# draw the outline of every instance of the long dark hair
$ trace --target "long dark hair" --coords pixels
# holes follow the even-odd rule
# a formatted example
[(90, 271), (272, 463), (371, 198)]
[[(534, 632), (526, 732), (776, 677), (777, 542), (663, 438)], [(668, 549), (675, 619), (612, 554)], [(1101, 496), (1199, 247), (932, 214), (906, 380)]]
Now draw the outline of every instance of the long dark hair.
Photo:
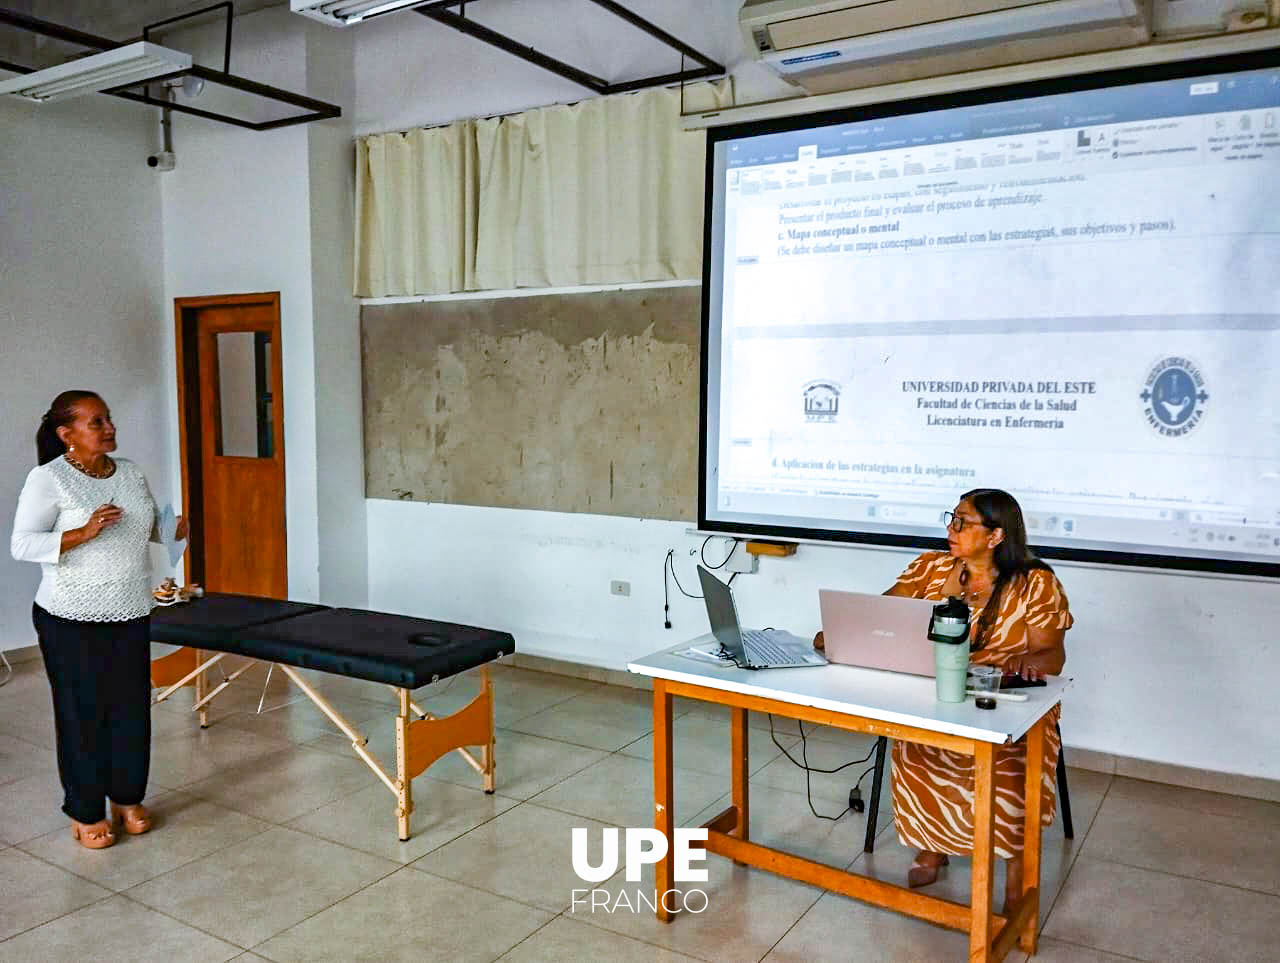
[[(968, 501), (982, 518), (984, 526), (990, 529), (1003, 528), (1005, 538), (994, 548), (994, 561), (997, 572), (990, 599), (980, 617), (972, 637), (971, 648), (976, 650), (982, 648), (999, 612), (1003, 592), (1015, 578), (1024, 577), (1031, 571), (1037, 569), (1051, 570), (1049, 566), (1035, 556), (1027, 545), (1025, 524), (1020, 506), (1014, 497), (1005, 491), (996, 489), (974, 489), (961, 496), (960, 501)], [(962, 575), (962, 583), (967, 581), (967, 569)]]
[(36, 434), (37, 463), (42, 466), (66, 453), (67, 447), (57, 433), (58, 428), (71, 425), (76, 417), (76, 407), (80, 402), (91, 399), (102, 400), (98, 393), (87, 390), (68, 390), (60, 393), (52, 402), (47, 412), (43, 415)]

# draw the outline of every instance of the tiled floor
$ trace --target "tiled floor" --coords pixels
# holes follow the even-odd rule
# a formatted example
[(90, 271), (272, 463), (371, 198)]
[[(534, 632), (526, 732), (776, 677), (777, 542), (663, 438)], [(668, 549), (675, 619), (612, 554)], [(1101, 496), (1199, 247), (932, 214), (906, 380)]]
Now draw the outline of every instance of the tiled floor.
[[(811, 961), (962, 959), (967, 937), (710, 856), (707, 912), (659, 925), (650, 913), (572, 907), (571, 828), (647, 825), (651, 806), (652, 740), (647, 693), (509, 667), (496, 668), (499, 794), (485, 797), (475, 773), (455, 754), (441, 760), (415, 782), (414, 838), (401, 844), (394, 834), (393, 798), (313, 707), (276, 678), (258, 715), (261, 673), (226, 694), (203, 732), (180, 704), (155, 708), (151, 797), (157, 829), (97, 853), (73, 843), (60, 812), (48, 687), (37, 663), (25, 663), (0, 694), (0, 960), (408, 960)], [(1046, 833), (1041, 961), (1277, 960), (1280, 950), (1280, 805), (1074, 770), (1070, 777), (1077, 838), (1066, 841), (1058, 824)], [(794, 723), (752, 717), (752, 837), (813, 858), (900, 882), (912, 855), (896, 842), (886, 792), (875, 855), (862, 854), (863, 815), (823, 821), (810, 812), (802, 773), (782, 754), (802, 751)], [(728, 722), (723, 712), (677, 701), (677, 820), (699, 823), (726, 806)], [(389, 692), (374, 685), (317, 675), (316, 684), (369, 736), (371, 751), (387, 760), (394, 742)], [(804, 747), (811, 765), (827, 769), (863, 757), (872, 743), (865, 737), (817, 729)], [(812, 802), (821, 814), (839, 812), (860, 764), (837, 775), (813, 775)], [(418, 694), (428, 711), (444, 715), (466, 703), (478, 683), (466, 676)], [(956, 860), (932, 892), (966, 903), (969, 872)], [(615, 895), (651, 886), (651, 876), (630, 884), (620, 874), (600, 887)]]

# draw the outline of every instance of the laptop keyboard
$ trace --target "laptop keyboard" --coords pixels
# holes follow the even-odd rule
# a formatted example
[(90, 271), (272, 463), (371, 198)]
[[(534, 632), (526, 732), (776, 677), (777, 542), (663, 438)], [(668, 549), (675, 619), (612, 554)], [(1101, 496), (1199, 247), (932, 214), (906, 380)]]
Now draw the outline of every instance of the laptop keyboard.
[(777, 642), (773, 640), (768, 632), (759, 630), (746, 630), (742, 632), (743, 642), (752, 661), (759, 664), (789, 663), (798, 661), (795, 654), (780, 646)]

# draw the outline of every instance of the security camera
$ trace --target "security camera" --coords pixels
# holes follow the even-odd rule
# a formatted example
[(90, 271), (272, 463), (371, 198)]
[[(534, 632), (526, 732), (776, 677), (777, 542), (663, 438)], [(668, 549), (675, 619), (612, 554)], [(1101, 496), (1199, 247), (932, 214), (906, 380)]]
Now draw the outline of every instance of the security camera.
[(148, 166), (163, 171), (171, 171), (175, 169), (176, 165), (176, 155), (171, 151), (163, 151), (157, 154), (151, 155), (147, 159)]

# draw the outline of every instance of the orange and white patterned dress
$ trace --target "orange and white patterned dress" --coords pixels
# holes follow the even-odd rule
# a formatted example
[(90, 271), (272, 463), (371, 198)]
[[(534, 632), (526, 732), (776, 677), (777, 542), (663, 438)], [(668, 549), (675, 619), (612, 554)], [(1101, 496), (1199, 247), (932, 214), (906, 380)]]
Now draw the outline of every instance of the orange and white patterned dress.
[[(974, 757), (934, 747), (897, 741), (893, 742), (893, 808), (898, 836), (904, 845), (940, 853), (967, 855), (973, 851)], [(971, 654), (971, 663), (999, 665), (1028, 651), (1028, 628), (1069, 629), (1073, 622), (1062, 586), (1050, 570), (1038, 569), (1016, 578), (1005, 587), (998, 614), (983, 648)], [(1025, 782), (1025, 739), (995, 749), (994, 846), (995, 854), (1006, 859), (1022, 853)], [(943, 588), (961, 561), (946, 552), (927, 552), (912, 561), (896, 582), (916, 598), (944, 600)], [(1050, 713), (1045, 734), (1042, 791), (1043, 826), (1052, 824), (1056, 801), (1056, 767), (1060, 746), (1056, 725), (1059, 711), (1057, 707)], [(982, 608), (971, 609), (970, 624), (976, 627)]]

